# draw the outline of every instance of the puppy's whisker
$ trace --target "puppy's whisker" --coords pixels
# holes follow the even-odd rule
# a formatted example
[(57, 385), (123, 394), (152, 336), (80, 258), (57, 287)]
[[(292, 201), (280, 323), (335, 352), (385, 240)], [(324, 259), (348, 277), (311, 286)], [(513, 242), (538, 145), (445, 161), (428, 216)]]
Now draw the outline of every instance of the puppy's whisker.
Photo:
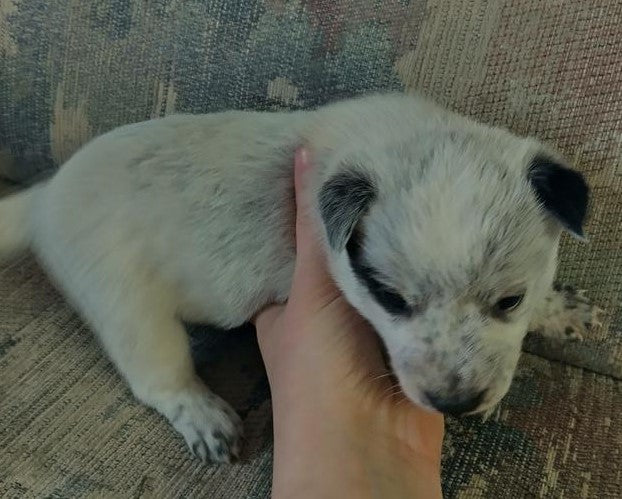
[(384, 395), (390, 392), (392, 392), (400, 388), (398, 384), (392, 384), (383, 390), (382, 395)]
[(410, 399), (407, 397), (402, 393), (401, 392), (402, 398), (396, 403), (396, 407), (402, 406), (405, 402), (410, 402)]
[(374, 376), (371, 377), (371, 381), (377, 381), (377, 380), (392, 376), (393, 376), (393, 373), (391, 372), (387, 372), (382, 374)]

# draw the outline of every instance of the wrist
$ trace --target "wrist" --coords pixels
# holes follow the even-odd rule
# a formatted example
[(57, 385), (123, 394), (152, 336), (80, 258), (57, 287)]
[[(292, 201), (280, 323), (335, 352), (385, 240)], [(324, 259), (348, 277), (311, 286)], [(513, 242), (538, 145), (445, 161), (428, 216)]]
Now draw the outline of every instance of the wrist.
[[(318, 497), (326, 493), (331, 498), (336, 491), (342, 491), (342, 495), (334, 494), (335, 497), (441, 497), (440, 480), (440, 445), (438, 433), (432, 438), (425, 438), (426, 434), (422, 434), (428, 421), (416, 422), (412, 435), (408, 428), (414, 422), (404, 420), (379, 407), (355, 406), (348, 401), (328, 410), (316, 404), (312, 407), (281, 405), (278, 399), (273, 398), (275, 438), (273, 497)], [(433, 432), (438, 430), (438, 421), (434, 422)]]

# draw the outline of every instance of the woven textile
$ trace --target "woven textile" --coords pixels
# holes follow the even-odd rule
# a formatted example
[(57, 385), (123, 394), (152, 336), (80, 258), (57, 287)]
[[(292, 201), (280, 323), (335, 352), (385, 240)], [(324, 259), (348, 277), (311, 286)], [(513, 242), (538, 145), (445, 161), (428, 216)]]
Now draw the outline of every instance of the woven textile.
[[(24, 259), (0, 270), (0, 401), (0, 497), (172, 497), (261, 498), (269, 496), (272, 454), (269, 391), (252, 331), (214, 332), (191, 327), (195, 356), (200, 374), (239, 411), (245, 421), (246, 442), (241, 464), (209, 467), (192, 458), (181, 439), (161, 417), (133, 400), (127, 388), (98, 347), (92, 335), (49, 284), (34, 262)], [(622, 453), (622, 384), (612, 378), (525, 354), (511, 390), (490, 420), (483, 424), (479, 418), (447, 419), (447, 433), (443, 455), (443, 483), (446, 497), (489, 497), (514, 499), (518, 497), (620, 497)]]
[[(518, 133), (534, 135), (553, 144), (586, 175), (593, 189), (588, 246), (565, 238), (562, 245), (560, 279), (584, 289), (606, 312), (604, 326), (579, 343), (558, 343), (535, 336), (527, 339), (525, 356), (517, 380), (499, 412), (486, 424), (470, 419), (449, 421), (443, 479), (448, 497), (616, 497), (622, 488), (621, 424), (622, 325), (622, 0), (390, 0), (381, 2), (374, 0), (111, 0), (92, 2), (73, 0), (0, 0), (0, 176), (28, 183), (54, 171), (85, 141), (118, 125), (177, 112), (206, 112), (230, 109), (304, 109), (340, 98), (380, 89), (423, 92), (451, 108), (491, 124), (505, 126)], [(189, 459), (182, 443), (158, 416), (135, 403), (78, 318), (64, 304), (32, 262), (27, 259), (0, 269), (0, 495), (139, 497), (161, 496), (264, 497), (270, 492), (270, 411), (268, 391), (251, 333), (211, 334), (192, 329), (198, 363), (211, 383), (242, 412), (248, 430), (247, 455), (243, 463), (232, 467), (206, 467)]]

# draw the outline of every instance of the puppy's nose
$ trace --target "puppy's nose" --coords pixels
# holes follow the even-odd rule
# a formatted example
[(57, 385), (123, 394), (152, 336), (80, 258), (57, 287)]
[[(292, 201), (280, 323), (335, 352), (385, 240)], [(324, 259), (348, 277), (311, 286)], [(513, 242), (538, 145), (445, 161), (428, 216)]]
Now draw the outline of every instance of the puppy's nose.
[(447, 397), (439, 396), (438, 394), (430, 392), (425, 392), (425, 394), (432, 406), (439, 411), (445, 414), (453, 416), (458, 416), (475, 410), (479, 405), (484, 397), (486, 390), (481, 390), (483, 391), (472, 393), (459, 393)]

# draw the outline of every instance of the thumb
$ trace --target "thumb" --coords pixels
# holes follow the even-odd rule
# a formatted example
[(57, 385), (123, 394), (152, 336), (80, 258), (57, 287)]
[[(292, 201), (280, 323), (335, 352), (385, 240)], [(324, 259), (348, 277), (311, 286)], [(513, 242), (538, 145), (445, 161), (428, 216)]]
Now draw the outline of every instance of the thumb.
[(270, 305), (258, 312), (251, 320), (251, 322), (255, 327), (258, 333), (262, 331), (268, 331), (273, 329), (274, 325), (278, 318), (282, 315), (285, 305), (275, 304), (277, 305)]
[(296, 201), (296, 249), (299, 256), (303, 255), (307, 257), (314, 254), (319, 250), (312, 213), (313, 206), (312, 206), (310, 190), (310, 178), (313, 168), (311, 163), (309, 151), (305, 148), (301, 148), (296, 151), (295, 157), (294, 172), (295, 195)]
[(325, 251), (322, 246), (317, 224), (313, 212), (310, 189), (310, 179), (313, 168), (309, 152), (304, 147), (296, 151), (294, 171), (295, 175), (296, 215), (296, 261), (293, 282), (305, 290), (323, 288), (328, 282), (332, 282), (327, 270)]

